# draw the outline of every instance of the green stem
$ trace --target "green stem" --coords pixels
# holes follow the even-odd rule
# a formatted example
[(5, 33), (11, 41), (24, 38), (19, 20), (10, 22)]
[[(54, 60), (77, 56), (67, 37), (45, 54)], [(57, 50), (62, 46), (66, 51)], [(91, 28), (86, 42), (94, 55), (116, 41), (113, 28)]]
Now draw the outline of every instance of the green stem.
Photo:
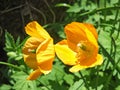
[(120, 67), (117, 65), (116, 65), (115, 61), (111, 56), (101, 44), (99, 43), (100, 46), (102, 50), (103, 50), (106, 55), (108, 59), (111, 63), (112, 65), (116, 67), (116, 69), (118, 72), (119, 74), (120, 72)]
[(106, 81), (105, 88), (108, 89), (109, 87), (110, 81), (112, 77), (113, 73), (116, 68), (116, 67), (120, 61), (120, 60), (116, 63), (115, 64), (113, 67), (113, 69), (108, 77)]
[(113, 6), (115, 7), (110, 7), (100, 8), (90, 11), (83, 13), (78, 16), (79, 17), (90, 14), (95, 13), (100, 11), (104, 11), (114, 9), (120, 9), (120, 6)]
[[(104, 11), (104, 22), (106, 22), (106, 11)], [(104, 0), (104, 8), (106, 8), (106, 0)], [(103, 30), (105, 30), (105, 26), (104, 25)]]
[(120, 22), (119, 20), (118, 32), (115, 39), (116, 41), (118, 39), (120, 30)]
[(4, 62), (0, 62), (1, 65), (5, 65), (16, 69), (20, 71), (22, 71), (27, 74), (30, 74), (28, 72), (15, 65), (10, 63)]
[(79, 72), (81, 76), (81, 77), (83, 80), (87, 88), (87, 90), (90, 90), (87, 82), (81, 72)]
[(96, 79), (95, 90), (99, 90), (97, 88), (98, 84), (99, 74), (99, 67), (97, 65), (97, 73), (96, 77), (97, 75)]
[[(115, 26), (117, 19), (119, 15), (120, 10), (118, 10), (117, 9), (116, 14), (114, 22), (114, 25), (112, 26)], [(119, 22), (118, 32), (115, 39), (115, 40), (118, 39), (119, 34), (120, 30), (120, 20)], [(118, 3), (120, 3), (120, 0), (119, 1)]]
[(14, 65), (6, 62), (0, 62), (0, 64), (5, 65), (12, 67), (21, 71), (24, 71), (22, 69), (17, 66)]

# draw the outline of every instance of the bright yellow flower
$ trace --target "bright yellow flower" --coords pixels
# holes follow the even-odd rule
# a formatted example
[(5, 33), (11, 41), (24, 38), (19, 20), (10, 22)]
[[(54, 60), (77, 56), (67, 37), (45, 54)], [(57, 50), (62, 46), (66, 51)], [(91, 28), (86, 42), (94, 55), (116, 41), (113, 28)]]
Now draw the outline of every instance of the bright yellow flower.
[(45, 30), (42, 26), (41, 26), (35, 21), (28, 23), (26, 27), (25, 28), (26, 33), (32, 37), (28, 38), (23, 48), (23, 51), (24, 61), (28, 66), (34, 70), (28, 77), (27, 80), (33, 80), (40, 76), (42, 74), (49, 74), (47, 73), (51, 72), (53, 60), (54, 60), (55, 53), (54, 49), (53, 40), (50, 36)]
[(55, 45), (55, 50), (57, 55), (64, 64), (72, 66), (70, 69), (70, 72), (76, 72), (83, 69), (96, 66), (97, 65), (101, 65), (103, 61), (103, 57), (99, 54), (98, 53), (98, 47), (99, 49), (97, 41), (98, 37), (96, 30), (93, 25), (89, 24), (75, 22), (71, 22), (73, 23), (67, 25), (66, 27), (65, 25), (65, 31), (67, 38), (67, 40), (63, 40), (59, 42)]

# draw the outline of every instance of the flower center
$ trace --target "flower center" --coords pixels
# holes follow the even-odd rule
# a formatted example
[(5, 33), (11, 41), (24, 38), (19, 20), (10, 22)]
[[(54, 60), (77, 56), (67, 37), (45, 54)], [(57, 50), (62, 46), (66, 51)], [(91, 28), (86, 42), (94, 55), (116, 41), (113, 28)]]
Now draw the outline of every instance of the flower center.
[(36, 53), (36, 49), (28, 49), (28, 52), (31, 53)]
[(86, 50), (86, 46), (82, 43), (78, 43), (77, 46), (78, 48), (83, 50), (84, 52)]
[(76, 57), (78, 60), (77, 64), (78, 63), (80, 63), (84, 61), (88, 60), (93, 56), (94, 52), (94, 47), (90, 42), (86, 41), (83, 41), (77, 44), (77, 53)]

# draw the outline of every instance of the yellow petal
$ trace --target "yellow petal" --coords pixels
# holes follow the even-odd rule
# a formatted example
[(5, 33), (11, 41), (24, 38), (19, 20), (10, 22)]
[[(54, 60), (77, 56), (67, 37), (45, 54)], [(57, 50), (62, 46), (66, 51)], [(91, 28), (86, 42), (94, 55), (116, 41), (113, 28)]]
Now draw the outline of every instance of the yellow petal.
[(39, 69), (37, 69), (33, 71), (27, 78), (27, 80), (35, 80), (36, 79), (42, 74)]
[(97, 40), (98, 39), (98, 35), (96, 30), (94, 26), (92, 25), (93, 24), (83, 23), (87, 28), (91, 33), (92, 31), (92, 33), (96, 39)]
[(42, 73), (46, 74), (51, 71), (52, 67), (52, 64), (54, 59), (55, 53), (54, 49), (53, 40), (54, 39), (51, 38), (47, 39), (43, 42), (41, 43), (37, 49), (36, 53), (37, 59), (37, 61), (39, 68), (40, 69)]
[(72, 67), (72, 69), (71, 67), (69, 71), (72, 72), (77, 72), (84, 69), (97, 66), (97, 65), (101, 65), (103, 62), (103, 58), (99, 53), (97, 56), (97, 60), (90, 65), (84, 65), (78, 64)]
[(103, 56), (99, 54), (97, 54), (97, 56), (96, 61), (89, 67), (93, 67), (97, 65), (101, 65), (103, 62)]
[(98, 44), (96, 39), (92, 33), (93, 32), (91, 32), (87, 29), (84, 30), (86, 34), (87, 40), (97, 47), (98, 49)]
[(35, 21), (28, 23), (25, 28), (26, 33), (31, 36), (39, 38), (46, 38), (44, 39), (49, 38), (51, 37), (49, 35), (44, 28)]
[(57, 55), (64, 64), (71, 65), (75, 65), (77, 60), (75, 56), (77, 54), (69, 48), (67, 44), (67, 40), (63, 40), (59, 42), (55, 45), (55, 50)]
[(82, 66), (78, 64), (69, 69), (70, 72), (77, 72), (86, 68), (88, 67), (86, 66)]
[(37, 67), (36, 53), (32, 51), (35, 51), (37, 48), (41, 43), (41, 41), (37, 38), (33, 37), (29, 37), (31, 38), (28, 38), (22, 50), (25, 63), (31, 68), (34, 69), (38, 68)]

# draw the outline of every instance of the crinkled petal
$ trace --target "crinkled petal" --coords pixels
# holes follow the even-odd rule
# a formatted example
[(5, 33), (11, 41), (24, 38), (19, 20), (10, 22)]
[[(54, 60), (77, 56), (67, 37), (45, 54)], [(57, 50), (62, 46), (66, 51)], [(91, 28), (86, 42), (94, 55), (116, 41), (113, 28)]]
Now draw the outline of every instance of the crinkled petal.
[(96, 36), (97, 32), (96, 34), (95, 31), (93, 30), (90, 29), (89, 30), (88, 24), (84, 25), (86, 24), (82, 23), (75, 22), (78, 27), (82, 29), (80, 30), (83, 30), (85, 33), (85, 35), (87, 39), (86, 40), (90, 42), (96, 46), (97, 48), (98, 46), (97, 41), (93, 33), (93, 31), (94, 31), (94, 32)]
[(37, 67), (36, 53), (32, 51), (35, 51), (37, 48), (41, 43), (41, 41), (37, 38), (33, 37), (29, 37), (31, 38), (28, 38), (22, 50), (25, 63), (31, 68), (34, 69), (38, 68)]
[(42, 74), (40, 70), (38, 69), (34, 70), (27, 78), (27, 80), (35, 80), (36, 79)]
[(50, 38), (50, 36), (42, 26), (40, 25), (35, 21), (28, 23), (26, 27), (25, 28), (26, 33), (31, 36), (39, 38), (45, 38), (43, 39)]
[(98, 47), (98, 45), (95, 37), (94, 34), (93, 35), (91, 28), (89, 31), (87, 25), (82, 24), (84, 23), (73, 22), (70, 24), (66, 25), (65, 30), (65, 32), (66, 34), (69, 47), (74, 51), (76, 51), (76, 47), (79, 42), (84, 41), (88, 41), (92, 43), (97, 47)]
[(85, 41), (87, 38), (84, 31), (82, 30), (81, 29), (78, 25), (80, 24), (77, 25), (76, 22), (73, 22), (65, 26), (65, 31), (68, 43), (69, 47), (73, 50), (76, 51), (76, 47), (79, 42), (81, 41)]
[(40, 69), (42, 73), (46, 74), (51, 71), (52, 67), (52, 64), (54, 59), (55, 53), (54, 49), (53, 40), (54, 39), (50, 38), (48, 39), (47, 39), (43, 42), (41, 43), (37, 49), (36, 53), (37, 61), (39, 68)]
[(75, 65), (77, 60), (75, 56), (77, 54), (69, 48), (67, 44), (67, 40), (63, 40), (59, 42), (55, 45), (55, 50), (57, 55), (64, 64), (71, 65)]

